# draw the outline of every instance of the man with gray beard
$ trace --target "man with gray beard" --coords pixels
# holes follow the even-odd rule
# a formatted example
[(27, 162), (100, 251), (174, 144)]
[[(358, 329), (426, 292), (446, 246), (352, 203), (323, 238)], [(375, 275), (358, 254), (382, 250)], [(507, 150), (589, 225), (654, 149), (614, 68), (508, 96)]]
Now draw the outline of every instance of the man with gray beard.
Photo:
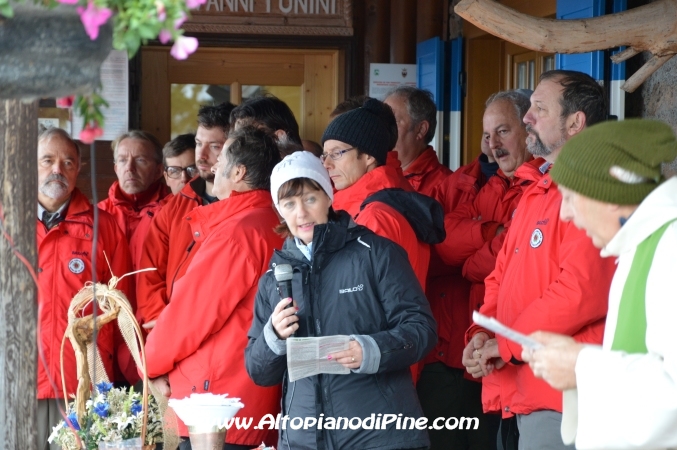
[[(38, 142), (38, 193), (37, 218), (38, 274), (39, 290), (38, 301), (39, 359), (37, 381), (39, 450), (50, 448), (47, 441), (53, 427), (62, 420), (58, 405), (63, 403), (61, 370), (62, 366), (68, 395), (74, 395), (78, 384), (75, 355), (71, 345), (64, 346), (63, 365), (60, 360), (60, 346), (68, 321), (67, 313), (72, 297), (89, 281), (93, 280), (92, 253), (94, 233), (94, 208), (89, 201), (75, 186), (80, 169), (80, 157), (78, 147), (65, 131), (51, 127), (40, 134)], [(110, 214), (99, 211), (96, 259), (96, 281), (107, 284), (113, 275), (120, 277), (131, 270), (130, 254), (123, 234)], [(108, 378), (112, 380), (118, 356), (123, 355), (124, 342), (115, 338), (114, 330), (118, 325), (114, 322), (104, 325), (98, 332), (98, 347)], [(133, 299), (126, 279), (122, 279), (116, 287)], [(124, 357), (119, 362), (127, 362)]]
[[(605, 321), (609, 288), (615, 268), (613, 261), (603, 260), (584, 232), (559, 218), (562, 197), (548, 173), (559, 154), (564, 143), (587, 127), (606, 119), (605, 91), (591, 77), (580, 72), (556, 70), (545, 72), (531, 97), (531, 106), (523, 120), (526, 125), (528, 151), (538, 158), (534, 162), (536, 170), (523, 176), (533, 183), (525, 189), (518, 204), (503, 245), (497, 255), (495, 268), (484, 281), (486, 291), (480, 312), (527, 335), (539, 329), (572, 336), (578, 342), (601, 344)], [(476, 325), (472, 325), (466, 334), (467, 345), (463, 355), (463, 363), (474, 378), (492, 376), (496, 387), (492, 406), (502, 412), (503, 418), (514, 417), (519, 428), (519, 449), (571, 449), (563, 443), (560, 431), (562, 404), (561, 394), (536, 378), (523, 362), (521, 346)]]

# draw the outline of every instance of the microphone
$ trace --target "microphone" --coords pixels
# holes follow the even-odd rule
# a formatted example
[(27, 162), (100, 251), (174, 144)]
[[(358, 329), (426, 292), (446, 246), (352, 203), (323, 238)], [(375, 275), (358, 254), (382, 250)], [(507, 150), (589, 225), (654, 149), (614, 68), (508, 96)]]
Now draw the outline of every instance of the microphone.
[[(277, 282), (277, 290), (281, 300), (287, 298), (292, 298), (292, 290), (291, 281), (293, 277), (293, 267), (289, 264), (278, 264), (274, 269), (274, 275)], [(292, 305), (291, 302), (288, 307)]]
[[(277, 282), (277, 289), (279, 296), (280, 300), (287, 298), (292, 298), (292, 290), (291, 281), (293, 277), (293, 267), (289, 264), (280, 264), (275, 266), (274, 271), (274, 275)], [(294, 304), (291, 302), (284, 308), (289, 308)], [(289, 336), (294, 337), (295, 333)]]

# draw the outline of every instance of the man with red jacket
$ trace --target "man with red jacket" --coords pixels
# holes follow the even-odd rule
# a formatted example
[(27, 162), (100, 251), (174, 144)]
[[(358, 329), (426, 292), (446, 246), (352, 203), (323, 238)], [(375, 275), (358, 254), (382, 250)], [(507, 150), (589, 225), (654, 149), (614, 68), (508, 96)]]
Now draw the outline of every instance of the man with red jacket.
[[(531, 175), (533, 183), (524, 191), (496, 262), (496, 268), (485, 281), (486, 292), (481, 312), (525, 334), (538, 330), (544, 330), (572, 336), (579, 342), (601, 343), (606, 315), (609, 286), (615, 268), (614, 262), (602, 259), (583, 231), (559, 218), (561, 197), (548, 172), (565, 142), (585, 128), (605, 119), (606, 112), (604, 92), (594, 79), (580, 72), (556, 70), (543, 73), (531, 99), (531, 107), (525, 116), (528, 151), (545, 160), (536, 176)], [(560, 433), (562, 398), (560, 393), (536, 378), (521, 359), (522, 347), (473, 324), (467, 332), (468, 343), (463, 355), (463, 363), (475, 378), (495, 373), (499, 392), (499, 403), (504, 418), (515, 416), (520, 435), (520, 449), (556, 449), (573, 448), (564, 445)]]
[(362, 106), (339, 115), (329, 124), (322, 137), (324, 152), (322, 159), (336, 190), (333, 204), (335, 209), (347, 211), (357, 223), (366, 226), (377, 234), (392, 240), (404, 248), (421, 285), (425, 286), (430, 254), (429, 243), (435, 243), (443, 239), (441, 223), (435, 221), (436, 213), (442, 214), (440, 205), (428, 197), (415, 193), (407, 182), (399, 176), (396, 169), (386, 162), (391, 143), (398, 131), (393, 113), (389, 106), (375, 99), (368, 99)]
[[(464, 319), (466, 330), (471, 324), (471, 311), (480, 309), (484, 296), (484, 280), (494, 268), (496, 256), (502, 245), (506, 230), (523, 190), (530, 182), (515, 176), (516, 171), (525, 169), (522, 163), (532, 159), (526, 148), (526, 129), (522, 120), (530, 105), (528, 95), (520, 91), (503, 91), (492, 95), (487, 101), (483, 119), (483, 138), (501, 169), (481, 188), (474, 200), (464, 203), (445, 215), (445, 228), (449, 238), (434, 248), (445, 263), (462, 270), (466, 280), (472, 283), (469, 296), (465, 296)], [(445, 378), (450, 385), (452, 379), (457, 379), (458, 391), (466, 402), (448, 402), (450, 409), (433, 411), (438, 416), (475, 416), (480, 418), (480, 428), (486, 423), (486, 432), (483, 436), (460, 430), (440, 430), (430, 434), (449, 435), (447, 441), (454, 435), (465, 434), (465, 440), (453, 448), (495, 448), (496, 436), (499, 416), (482, 414), (481, 399), (494, 398), (497, 389), (492, 389), (493, 376), (479, 384), (465, 379), (461, 375), (466, 371), (456, 366), (438, 368), (439, 385)], [(427, 390), (434, 404), (439, 404), (439, 392)], [(489, 408), (485, 399), (485, 412), (501, 412), (492, 404)], [(461, 351), (465, 345), (464, 336), (459, 336), (458, 344)], [(455, 363), (461, 365), (462, 354)], [(537, 172), (537, 167), (529, 166)]]
[(226, 102), (217, 106), (202, 106), (198, 113), (198, 126), (195, 138), (196, 145), (195, 152), (196, 164), (200, 175), (187, 183), (181, 191), (169, 200), (151, 223), (142, 251), (141, 264), (142, 268), (154, 268), (158, 270), (140, 273), (137, 278), (138, 318), (140, 323), (150, 328), (168, 302), (171, 295), (174, 283), (185, 271), (198, 244), (194, 241), (189, 222), (184, 217), (197, 206), (214, 203), (218, 200), (212, 193), (214, 176), (210, 169), (216, 162), (226, 140), (230, 128), (229, 117), (234, 105)]
[(437, 153), (429, 144), (434, 137), (437, 124), (437, 110), (432, 94), (428, 91), (409, 86), (402, 85), (388, 92), (384, 102), (392, 108), (397, 123), (398, 139), (395, 148), (405, 177), (416, 191), (425, 195), (431, 196), (433, 189), (452, 173), (450, 169), (440, 163)]
[[(72, 299), (85, 284), (93, 279), (93, 260), (96, 264), (96, 280), (100, 283), (107, 283), (113, 275), (120, 277), (131, 270), (128, 247), (122, 232), (109, 214), (99, 210), (97, 250), (96, 258), (91, 258), (94, 233), (94, 208), (89, 201), (75, 186), (80, 169), (80, 156), (78, 146), (62, 129), (50, 128), (41, 133), (38, 140), (38, 203), (37, 230), (39, 296), (38, 301), (38, 344), (39, 356), (37, 381), (38, 413), (38, 441), (40, 450), (49, 448), (47, 441), (53, 427), (63, 419), (59, 411), (59, 404), (63, 408), (60, 352), (61, 342), (68, 324), (67, 312)], [(113, 370), (118, 354), (114, 338), (114, 328), (118, 326), (114, 322), (105, 325), (99, 330), (97, 340), (98, 348), (109, 379), (113, 377)], [(63, 368), (67, 395), (74, 395), (78, 385), (75, 354), (70, 344), (64, 346)], [(129, 295), (127, 278), (118, 283), (117, 288)]]
[(111, 144), (115, 162), (114, 167), (118, 180), (111, 185), (108, 194), (108, 198), (99, 202), (98, 206), (113, 216), (121, 230), (125, 233), (132, 257), (133, 266), (135, 270), (141, 268), (140, 263), (143, 244), (152, 220), (162, 207), (162, 201), (168, 194), (168, 190), (163, 180), (162, 146), (152, 134), (138, 130), (131, 130), (117, 137)]
[[(194, 209), (186, 218), (196, 241), (201, 243), (185, 273), (176, 283), (169, 303), (160, 315), (146, 343), (146, 354), (149, 376), (155, 378), (168, 374), (170, 397), (180, 399), (195, 393), (207, 392), (240, 398), (245, 406), (238, 416), (252, 419), (255, 426), (265, 414), (276, 415), (280, 410), (280, 386), (267, 388), (255, 385), (246, 372), (243, 353), (248, 342), (247, 333), (253, 318), (254, 301), (259, 279), (266, 271), (274, 249), (281, 248), (282, 240), (273, 230), (279, 223), (270, 194), (270, 174), (280, 159), (279, 151), (272, 137), (264, 131), (249, 126), (231, 133), (217, 162), (212, 169), (215, 176), (212, 193), (221, 201)], [(277, 442), (277, 431), (252, 427), (247, 430), (232, 428), (227, 432), (225, 450), (249, 450), (263, 442)], [(187, 436), (187, 428), (180, 423), (180, 435)], [(179, 448), (190, 449), (190, 442), (184, 441)]]

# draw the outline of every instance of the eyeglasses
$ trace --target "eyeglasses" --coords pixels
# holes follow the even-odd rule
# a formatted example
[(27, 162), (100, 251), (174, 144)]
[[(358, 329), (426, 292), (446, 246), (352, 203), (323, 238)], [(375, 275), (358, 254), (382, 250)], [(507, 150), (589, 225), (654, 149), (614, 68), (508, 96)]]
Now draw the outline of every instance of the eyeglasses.
[(173, 179), (177, 179), (181, 178), (183, 172), (185, 171), (188, 178), (190, 179), (197, 175), (199, 171), (195, 165), (191, 165), (184, 168), (179, 166), (170, 166), (166, 167), (165, 171), (168, 177)]
[(328, 157), (332, 159), (332, 160), (336, 160), (340, 159), (343, 155), (345, 153), (352, 150), (356, 150), (357, 148), (356, 147), (352, 147), (342, 150), (336, 151), (329, 153), (323, 153), (320, 157), (320, 158), (323, 163), (327, 158)]

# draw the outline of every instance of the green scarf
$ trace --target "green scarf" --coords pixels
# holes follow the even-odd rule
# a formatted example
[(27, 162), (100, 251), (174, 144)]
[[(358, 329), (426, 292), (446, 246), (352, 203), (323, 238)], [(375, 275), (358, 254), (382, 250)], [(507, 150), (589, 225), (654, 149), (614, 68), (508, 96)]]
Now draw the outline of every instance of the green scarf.
[(619, 306), (618, 317), (611, 349), (631, 353), (648, 353), (646, 345), (646, 330), (647, 326), (646, 315), (646, 289), (648, 276), (652, 265), (657, 246), (664, 233), (674, 220), (664, 225), (638, 245), (623, 290)]

